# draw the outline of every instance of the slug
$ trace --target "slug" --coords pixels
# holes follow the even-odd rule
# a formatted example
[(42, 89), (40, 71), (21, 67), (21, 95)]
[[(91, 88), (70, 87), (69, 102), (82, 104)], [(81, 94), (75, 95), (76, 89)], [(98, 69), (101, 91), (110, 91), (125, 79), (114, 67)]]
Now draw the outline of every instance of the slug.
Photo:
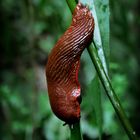
[(80, 85), (78, 81), (78, 75), (80, 63), (80, 57), (83, 51), (91, 42), (93, 37), (94, 25), (94, 20), (92, 15), (88, 8), (80, 3), (78, 3), (73, 13), (72, 22), (70, 26), (58, 41), (52, 50), (48, 58), (48, 61), (46, 67), (46, 71), (47, 83), (49, 98), (52, 110), (56, 116), (67, 124), (73, 124), (79, 121), (80, 119), (80, 109), (81, 97), (80, 92), (81, 90)]

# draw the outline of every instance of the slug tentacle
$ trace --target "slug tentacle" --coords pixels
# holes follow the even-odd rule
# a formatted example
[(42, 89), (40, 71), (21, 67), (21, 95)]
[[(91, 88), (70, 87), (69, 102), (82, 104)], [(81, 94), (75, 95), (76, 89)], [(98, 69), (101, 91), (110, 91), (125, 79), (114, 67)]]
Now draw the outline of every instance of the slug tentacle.
[(48, 61), (46, 67), (46, 73), (47, 79), (48, 91), (51, 107), (53, 111), (56, 115), (59, 118), (69, 124), (72, 124), (80, 120), (80, 110), (81, 96), (80, 91), (81, 91), (79, 82), (78, 81), (78, 75), (80, 64), (80, 57), (83, 51), (91, 42), (93, 37), (94, 25), (94, 20), (92, 15), (88, 8), (79, 3), (76, 7), (73, 14), (72, 22), (70, 26), (65, 33), (61, 37), (56, 44), (52, 50), (48, 58)]

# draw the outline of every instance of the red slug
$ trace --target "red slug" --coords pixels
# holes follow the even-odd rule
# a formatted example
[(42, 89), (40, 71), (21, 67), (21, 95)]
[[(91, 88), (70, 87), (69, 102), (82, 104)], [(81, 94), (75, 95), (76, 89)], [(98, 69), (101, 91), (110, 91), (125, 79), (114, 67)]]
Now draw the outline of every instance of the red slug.
[(56, 44), (52, 50), (48, 58), (48, 61), (46, 67), (46, 73), (48, 89), (49, 98), (52, 110), (58, 118), (64, 121), (68, 124), (72, 124), (80, 120), (80, 98), (81, 100), (80, 91), (80, 85), (78, 81), (78, 74), (80, 61), (80, 57), (84, 49), (91, 43), (93, 36), (94, 25), (94, 21), (93, 17), (88, 8), (79, 3), (76, 7), (73, 14), (72, 22), (70, 26), (65, 33), (61, 37)]

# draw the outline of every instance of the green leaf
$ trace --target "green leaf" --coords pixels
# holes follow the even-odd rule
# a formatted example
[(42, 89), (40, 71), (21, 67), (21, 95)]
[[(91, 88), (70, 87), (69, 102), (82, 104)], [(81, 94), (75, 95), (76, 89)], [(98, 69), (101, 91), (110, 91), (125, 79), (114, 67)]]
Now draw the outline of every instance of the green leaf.
[(98, 54), (105, 70), (107, 74), (109, 62), (110, 51), (109, 46), (109, 1), (107, 0), (100, 0), (96, 1), (90, 0), (81, 0), (82, 3), (89, 6), (90, 9), (93, 15), (95, 24), (94, 34), (93, 41), (97, 49)]
[(98, 24), (99, 22), (100, 35), (101, 33), (102, 46), (99, 46), (103, 49), (106, 59), (107, 63), (108, 61), (107, 65), (109, 62), (110, 53), (109, 40), (109, 13), (110, 15), (109, 10), (109, 0), (97, 0), (99, 1), (94, 1), (95, 5), (95, 9), (97, 14)]

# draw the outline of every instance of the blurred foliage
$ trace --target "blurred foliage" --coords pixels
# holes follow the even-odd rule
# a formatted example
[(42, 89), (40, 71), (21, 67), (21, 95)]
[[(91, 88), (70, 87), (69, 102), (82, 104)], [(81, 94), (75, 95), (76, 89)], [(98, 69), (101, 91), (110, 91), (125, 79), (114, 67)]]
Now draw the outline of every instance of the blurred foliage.
[[(71, 15), (68, 7), (65, 1), (45, 0), (22, 0), (18, 1), (10, 0), (0, 0), (0, 22), (1, 28), (0, 37), (0, 83), (0, 130), (0, 140), (66, 140), (69, 136), (69, 131), (68, 126), (62, 127), (63, 123), (54, 116), (51, 111), (48, 99), (46, 86), (45, 71), (44, 69), (48, 54), (61, 34), (66, 30), (70, 23), (71, 19)], [(110, 31), (111, 32), (110, 39), (111, 52), (110, 57), (110, 74), (112, 79), (112, 83), (134, 128), (140, 137), (140, 126), (139, 122), (140, 114), (139, 107), (140, 109), (140, 89), (139, 85), (140, 81), (140, 56), (139, 54), (140, 50), (139, 43), (140, 21), (139, 11), (140, 5), (140, 1), (138, 0), (116, 1), (110, 0), (110, 20), (111, 24)], [(98, 139), (99, 135), (97, 124), (98, 118), (95, 117), (95, 110), (92, 98), (90, 97), (97, 95), (93, 91), (98, 91), (98, 87), (90, 87), (90, 81), (94, 82), (93, 77), (96, 75), (91, 64), (90, 66), (90, 60), (86, 50), (82, 56), (87, 59), (82, 59), (80, 73), (79, 77), (81, 82), (83, 92), (82, 93), (83, 98), (82, 105), (82, 131), (85, 140)], [(128, 139), (122, 128), (108, 99), (102, 93), (103, 119), (103, 139), (116, 140), (120, 139), (124, 140)], [(86, 91), (87, 86), (88, 87), (95, 89)]]

